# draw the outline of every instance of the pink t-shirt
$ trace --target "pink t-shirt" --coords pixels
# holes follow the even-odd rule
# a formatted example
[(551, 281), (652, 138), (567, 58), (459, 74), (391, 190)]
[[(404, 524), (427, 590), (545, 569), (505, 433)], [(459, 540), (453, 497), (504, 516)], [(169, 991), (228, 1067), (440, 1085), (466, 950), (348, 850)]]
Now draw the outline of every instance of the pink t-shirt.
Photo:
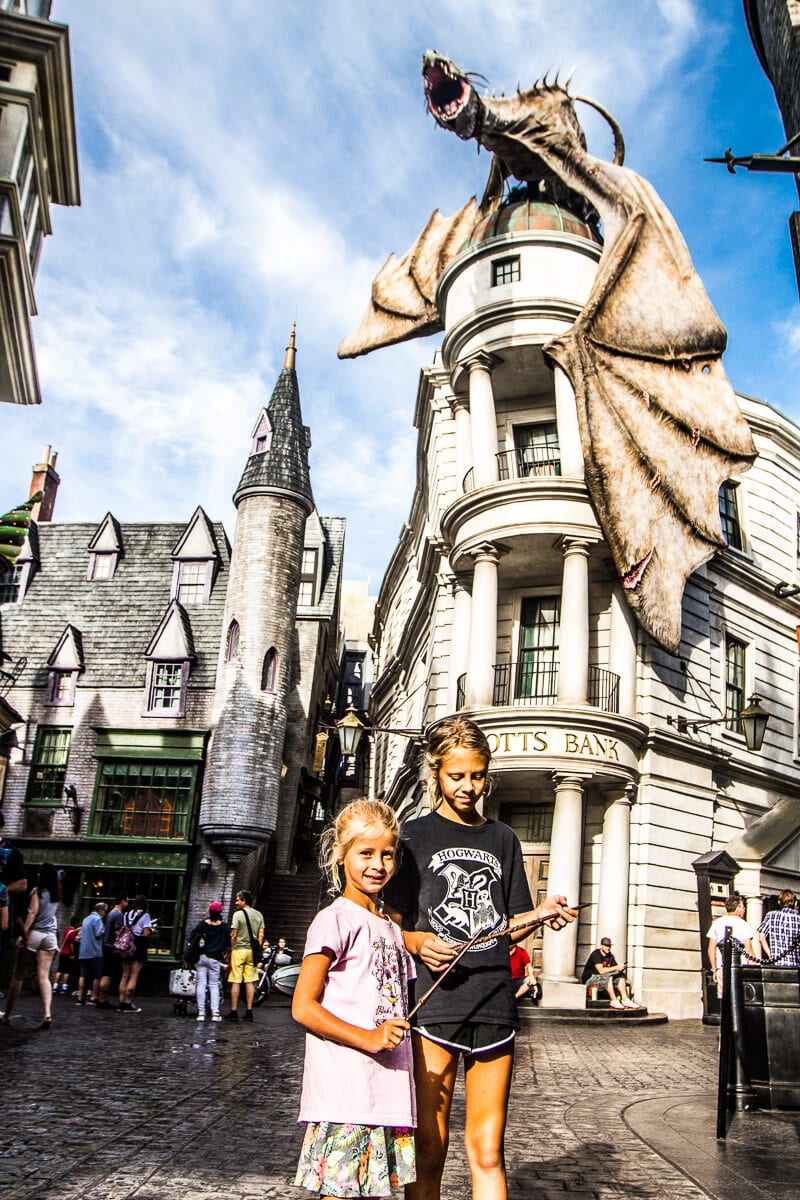
[[(394, 922), (370, 912), (342, 896), (316, 916), (308, 931), (304, 955), (330, 950), (334, 954), (321, 1002), (328, 1011), (353, 1025), (371, 1030), (390, 1017), (404, 1017), (408, 1009), (407, 981), (413, 974), (412, 962), (403, 945), (402, 934)], [(409, 1035), (393, 1050), (370, 1054), (307, 1031), (303, 1083), (299, 1120), (412, 1128), (417, 1122)]]

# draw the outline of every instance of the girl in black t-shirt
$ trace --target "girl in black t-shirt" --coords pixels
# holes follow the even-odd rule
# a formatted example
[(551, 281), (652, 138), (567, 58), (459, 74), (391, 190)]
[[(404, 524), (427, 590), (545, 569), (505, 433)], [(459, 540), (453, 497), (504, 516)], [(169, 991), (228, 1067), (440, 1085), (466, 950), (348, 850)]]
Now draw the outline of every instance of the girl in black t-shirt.
[[(418, 1114), (417, 1145), (417, 1183), (406, 1186), (406, 1200), (439, 1200), (449, 1134), (449, 1120), (459, 1059), (464, 1057), (466, 1101), (465, 1145), (475, 1194), (498, 1200), (507, 1198), (503, 1144), (512, 1071), (515, 1031), (519, 1027), (510, 974), (507, 938), (502, 932), (511, 918), (531, 912), (533, 907), (525, 875), (520, 843), (511, 829), (480, 814), (477, 803), (486, 793), (491, 752), (486, 737), (475, 723), (455, 716), (439, 723), (430, 735), (426, 758), (429, 771), (428, 795), (433, 812), (403, 826), (401, 868), (385, 890), (387, 910), (403, 924), (406, 947), (417, 958), (419, 994), (423, 994), (464, 943), (479, 931), (497, 931), (498, 937), (466, 953), (416, 1017), (413, 1041)], [(558, 929), (575, 918), (565, 897), (550, 896), (531, 914)]]

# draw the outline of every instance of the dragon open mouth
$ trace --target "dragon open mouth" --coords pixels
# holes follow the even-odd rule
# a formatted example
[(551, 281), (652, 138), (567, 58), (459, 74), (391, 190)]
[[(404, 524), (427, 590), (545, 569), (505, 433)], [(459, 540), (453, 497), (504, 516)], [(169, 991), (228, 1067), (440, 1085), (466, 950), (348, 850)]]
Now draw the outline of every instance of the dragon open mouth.
[(426, 99), (429, 110), (436, 121), (442, 126), (451, 130), (464, 140), (472, 137), (477, 125), (477, 95), (465, 74), (449, 60), (438, 55), (434, 52), (428, 51), (423, 58), (423, 80)]

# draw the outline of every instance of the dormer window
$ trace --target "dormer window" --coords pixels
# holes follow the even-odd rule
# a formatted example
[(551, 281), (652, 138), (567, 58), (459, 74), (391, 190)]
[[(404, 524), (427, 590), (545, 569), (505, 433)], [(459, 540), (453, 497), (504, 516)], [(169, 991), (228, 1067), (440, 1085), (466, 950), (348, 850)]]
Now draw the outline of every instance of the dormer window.
[(187, 615), (174, 599), (147, 649), (146, 656), (148, 663), (146, 686), (145, 716), (185, 716), (186, 696), (191, 664), (195, 656), (192, 634)]
[(48, 660), (48, 669), (47, 704), (55, 706), (74, 706), (78, 673), (84, 669), (81, 631), (68, 624)]
[(118, 561), (122, 554), (122, 538), (120, 526), (111, 513), (107, 513), (105, 518), (98, 527), (89, 544), (89, 558), (87, 578), (94, 581), (108, 581), (114, 578)]
[(253, 430), (252, 437), (250, 455), (261, 454), (269, 450), (271, 442), (272, 432), (272, 426), (268, 414), (263, 408)]
[(220, 558), (213, 528), (202, 508), (197, 508), (172, 552), (173, 563), (172, 598), (179, 601), (183, 606), (194, 606), (207, 603), (210, 597), (214, 579), (220, 563)]

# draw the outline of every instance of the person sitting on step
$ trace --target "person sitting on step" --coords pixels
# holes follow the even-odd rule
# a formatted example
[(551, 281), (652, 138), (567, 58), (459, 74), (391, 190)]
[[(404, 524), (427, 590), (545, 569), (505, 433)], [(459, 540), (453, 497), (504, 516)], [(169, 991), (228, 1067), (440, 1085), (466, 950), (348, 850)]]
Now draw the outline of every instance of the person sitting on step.
[(612, 943), (610, 937), (602, 937), (600, 943), (600, 947), (592, 951), (587, 960), (582, 973), (582, 982), (588, 987), (604, 987), (609, 995), (611, 1009), (639, 1009), (641, 1006), (632, 1001), (629, 995), (627, 979), (625, 975), (626, 963), (619, 965), (612, 951)]

